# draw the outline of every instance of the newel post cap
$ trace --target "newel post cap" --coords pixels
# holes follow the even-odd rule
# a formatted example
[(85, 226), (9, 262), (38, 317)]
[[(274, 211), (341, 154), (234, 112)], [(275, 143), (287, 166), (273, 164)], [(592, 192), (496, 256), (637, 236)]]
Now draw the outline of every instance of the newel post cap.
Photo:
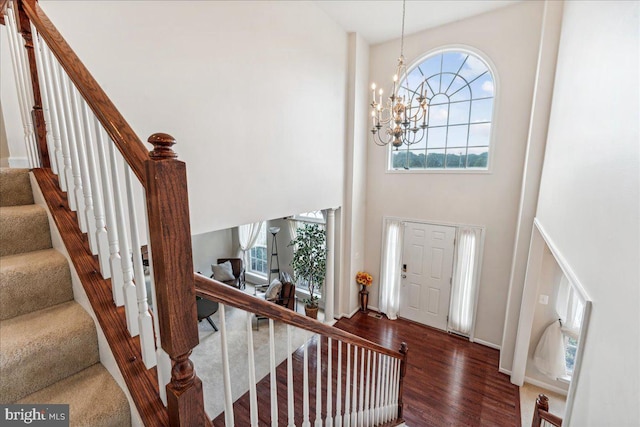
[(159, 160), (163, 159), (169, 159), (178, 158), (177, 153), (174, 152), (171, 147), (176, 143), (175, 138), (168, 134), (164, 133), (154, 133), (148, 138), (148, 142), (152, 144), (154, 148), (150, 153), (150, 158)]

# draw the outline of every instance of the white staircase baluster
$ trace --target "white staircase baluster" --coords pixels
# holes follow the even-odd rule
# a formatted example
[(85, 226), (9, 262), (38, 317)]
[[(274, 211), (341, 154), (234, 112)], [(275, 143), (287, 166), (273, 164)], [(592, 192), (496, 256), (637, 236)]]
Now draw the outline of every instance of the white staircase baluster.
[(75, 201), (73, 197), (73, 176), (71, 164), (71, 157), (67, 127), (66, 112), (63, 101), (63, 92), (61, 80), (60, 67), (50, 50), (48, 53), (53, 86), (55, 97), (58, 116), (62, 154), (62, 162), (58, 162), (59, 168), (59, 174), (62, 190), (66, 191), (69, 208), (75, 208)]
[(258, 408), (257, 399), (256, 380), (255, 367), (252, 323), (253, 313), (249, 312), (246, 313), (247, 340), (249, 379), (250, 412), (251, 427), (258, 427)]
[(369, 403), (370, 403), (369, 410), (369, 417), (370, 425), (375, 425), (376, 421), (375, 416), (375, 408), (376, 406), (375, 401), (376, 395), (377, 373), (377, 353), (374, 351), (372, 351), (372, 366), (370, 374), (371, 378), (371, 389), (370, 387), (371, 393)]
[(271, 427), (278, 427), (278, 409), (277, 386), (276, 370), (275, 347), (274, 324), (273, 319), (269, 319), (269, 337), (270, 359), (270, 392), (271, 414)]
[(229, 365), (228, 348), (226, 324), (225, 309), (225, 304), (219, 304), (220, 325), (221, 341), (222, 363), (224, 392), (225, 412), (225, 427), (232, 427), (235, 425), (234, 418), (230, 376)]
[(73, 185), (70, 185), (67, 194), (69, 201), (73, 200), (73, 207), (70, 202), (70, 209), (78, 212), (77, 216), (80, 229), (84, 234), (87, 230), (86, 223), (81, 213), (83, 209), (82, 200), (82, 181), (80, 171), (74, 122), (74, 116), (71, 108), (70, 91), (70, 85), (68, 77), (60, 65), (58, 64), (60, 75), (63, 105), (67, 131), (68, 144), (71, 162), (71, 171), (72, 175), (69, 181)]
[(321, 373), (322, 369), (321, 358), (321, 349), (322, 335), (317, 335), (316, 362), (316, 410), (315, 427), (322, 427), (322, 420), (321, 409), (322, 404)]
[(124, 305), (124, 298), (123, 289), (124, 285), (117, 229), (111, 186), (109, 175), (110, 168), (108, 161), (106, 147), (102, 128), (100, 123), (96, 117), (94, 117), (94, 126), (96, 137), (96, 144), (98, 155), (100, 176), (101, 174), (102, 194), (105, 208), (106, 228), (109, 247), (109, 269), (111, 281), (113, 300), (116, 306), (120, 306)]
[(337, 370), (336, 393), (336, 408), (334, 422), (335, 427), (342, 427), (342, 367), (342, 342), (337, 340)]
[(90, 134), (88, 141), (85, 131), (85, 126), (80, 106), (79, 95), (75, 87), (70, 84), (70, 95), (72, 108), (74, 119), (75, 132), (77, 144), (77, 151), (82, 184), (83, 205), (84, 207), (83, 211), (78, 211), (78, 217), (84, 217), (85, 226), (90, 248), (93, 255), (97, 255), (98, 251), (96, 238), (95, 234), (96, 230), (93, 209), (93, 203), (90, 179), (86, 157), (86, 145), (90, 143)]
[(295, 415), (294, 401), (293, 378), (292, 354), (293, 350), (292, 348), (291, 325), (287, 325), (287, 394), (288, 416), (288, 427), (295, 427), (294, 415)]
[[(162, 347), (160, 333), (155, 333), (156, 341), (157, 375), (158, 379), (160, 397), (164, 405), (167, 406), (167, 400), (166, 387), (171, 380), (171, 376), (172, 362), (169, 356)], [(153, 264), (153, 255), (152, 246), (148, 244), (149, 275), (150, 281), (151, 301), (152, 307), (157, 307), (156, 289), (155, 284)], [(147, 235), (147, 241), (150, 241), (150, 237), (147, 205), (146, 203), (143, 204), (144, 218), (148, 218), (145, 222)], [(157, 311), (153, 316), (154, 331), (160, 331), (159, 324), (159, 317)], [(122, 274), (119, 275), (122, 279)], [(222, 318), (225, 315), (221, 314)]]
[(392, 403), (391, 410), (392, 419), (398, 418), (397, 417), (398, 398), (399, 390), (400, 364), (400, 359), (394, 359), (395, 367), (394, 390), (394, 395), (393, 393), (394, 398)]
[(303, 351), (303, 416), (302, 427), (310, 427), (310, 419), (309, 396), (309, 389), (308, 366), (308, 348), (309, 344), (308, 342), (304, 344)]
[(54, 155), (55, 151), (53, 136), (53, 130), (52, 119), (49, 104), (49, 96), (46, 81), (46, 76), (43, 59), (43, 46), (42, 48), (39, 35), (33, 24), (31, 22), (31, 29), (34, 53), (40, 88), (43, 114), (45, 122), (47, 149), (49, 154), (50, 164), (52, 172), (57, 175), (57, 166), (56, 159)]
[(365, 374), (366, 374), (365, 369), (365, 350), (366, 349), (362, 348), (360, 353), (361, 353), (360, 375), (359, 398), (359, 404), (357, 416), (358, 424), (359, 427), (363, 427), (364, 409), (364, 396)]
[(326, 427), (333, 427), (333, 416), (332, 399), (333, 401), (332, 386), (333, 381), (332, 378), (332, 363), (333, 359), (332, 350), (332, 339), (328, 337), (327, 344), (327, 379), (326, 406), (326, 414), (325, 423)]
[(358, 347), (354, 345), (353, 370), (352, 400), (351, 425), (354, 427), (358, 427), (357, 417), (358, 411), (358, 374), (357, 370), (358, 360)]
[(86, 102), (81, 99), (86, 147), (86, 156), (87, 166), (90, 178), (93, 207), (93, 218), (89, 219), (95, 226), (94, 238), (97, 246), (97, 253), (101, 271), (103, 278), (110, 278), (109, 259), (109, 251), (102, 194), (101, 194), (99, 182), (100, 178), (96, 165), (94, 149), (94, 139), (91, 130), (91, 126), (93, 114), (90, 111)]
[[(66, 192), (66, 183), (64, 173), (64, 168), (62, 152), (62, 144), (60, 140), (60, 127), (59, 123), (60, 119), (59, 115), (54, 87), (53, 77), (49, 57), (49, 48), (42, 39), (40, 44), (44, 76), (48, 98), (49, 110), (50, 115), (54, 150), (50, 152), (50, 157), (55, 160), (56, 169), (54, 172), (58, 177), (61, 189)], [(52, 159), (52, 164), (54, 163)]]
[(386, 355), (382, 355), (382, 367), (383, 365), (382, 374), (382, 394), (380, 410), (380, 420), (382, 424), (387, 421), (386, 415), (387, 399), (388, 394), (387, 357)]
[(28, 106), (33, 104), (28, 101), (28, 94), (25, 85), (25, 77), (23, 73), (24, 69), (22, 65), (22, 56), (20, 52), (24, 50), (20, 42), (22, 39), (17, 32), (17, 27), (13, 7), (7, 9), (7, 17), (8, 23), (7, 28), (9, 37), (11, 57), (16, 83), (16, 88), (18, 95), (19, 107), (22, 121), (25, 144), (27, 151), (27, 155), (30, 168), (35, 167), (33, 150), (34, 146), (33, 126)]
[(120, 246), (120, 254), (123, 277), (123, 282), (124, 302), (127, 325), (129, 332), (132, 336), (137, 336), (139, 332), (137, 320), (137, 301), (135, 288), (133, 281), (131, 253), (126, 228), (126, 220), (124, 212), (124, 204), (121, 193), (121, 188), (118, 167), (119, 162), (116, 153), (115, 144), (110, 143), (108, 149), (110, 157), (111, 175), (116, 220), (117, 224), (118, 238)]
[(387, 387), (385, 411), (385, 420), (386, 422), (390, 421), (390, 413), (389, 409), (391, 405), (391, 401), (392, 397), (391, 393), (392, 391), (392, 358), (387, 355)]
[(343, 419), (343, 423), (345, 427), (350, 427), (351, 425), (350, 400), (351, 380), (350, 376), (351, 370), (351, 344), (347, 343), (347, 356), (346, 371), (345, 394), (345, 407)]
[(140, 342), (142, 357), (146, 367), (150, 368), (156, 365), (156, 361), (154, 335), (152, 318), (149, 311), (144, 271), (142, 260), (141, 245), (139, 235), (135, 205), (131, 168), (125, 164), (125, 179), (126, 183), (130, 222), (130, 230), (132, 241), (134, 274), (135, 278), (138, 313), (138, 323), (140, 338)]
[(366, 360), (366, 384), (364, 402), (364, 406), (363, 423), (366, 427), (370, 425), (369, 409), (370, 409), (370, 399), (371, 377), (371, 350), (367, 350), (366, 355), (367, 353)]
[(381, 395), (382, 391), (381, 387), (382, 379), (382, 354), (378, 352), (377, 357), (378, 363), (376, 377), (377, 377), (376, 386), (376, 395), (374, 415), (374, 425), (378, 425), (381, 421), (380, 406), (381, 408)]

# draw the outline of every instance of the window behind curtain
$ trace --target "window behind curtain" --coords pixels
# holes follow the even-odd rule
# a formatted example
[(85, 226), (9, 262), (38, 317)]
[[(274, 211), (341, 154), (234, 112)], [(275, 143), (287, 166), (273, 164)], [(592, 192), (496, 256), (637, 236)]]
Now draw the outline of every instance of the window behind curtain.
[(481, 242), (482, 228), (459, 227), (457, 236), (456, 261), (452, 283), (450, 312), (449, 316), (448, 329), (462, 335), (469, 336), (473, 328), (476, 296), (479, 279), (479, 266), (481, 251)]
[(249, 251), (249, 266), (248, 270), (253, 273), (266, 276), (268, 268), (267, 263), (267, 248), (266, 227), (262, 226), (255, 244)]
[(390, 144), (389, 170), (446, 170), (487, 169), (489, 165), (489, 153), (493, 118), (495, 85), (493, 74), (486, 62), (474, 53), (460, 50), (441, 50), (429, 56), (409, 71), (405, 79), (401, 83), (398, 95), (410, 99), (422, 83), (426, 82), (428, 109), (426, 136), (419, 142), (409, 146), (404, 145), (396, 151)]

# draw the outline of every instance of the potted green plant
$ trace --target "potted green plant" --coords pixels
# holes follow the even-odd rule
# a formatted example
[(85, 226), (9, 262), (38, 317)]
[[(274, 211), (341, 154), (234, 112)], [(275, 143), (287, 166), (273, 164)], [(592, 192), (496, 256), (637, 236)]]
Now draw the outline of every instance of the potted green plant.
[(326, 264), (326, 256), (325, 233), (317, 223), (305, 223), (302, 227), (298, 228), (295, 237), (288, 245), (294, 247), (294, 252), (291, 264), (296, 279), (301, 280), (305, 283), (309, 292), (309, 298), (304, 299), (305, 307), (305, 313), (310, 317), (317, 318), (318, 306), (318, 297), (315, 293), (320, 291), (325, 278)]

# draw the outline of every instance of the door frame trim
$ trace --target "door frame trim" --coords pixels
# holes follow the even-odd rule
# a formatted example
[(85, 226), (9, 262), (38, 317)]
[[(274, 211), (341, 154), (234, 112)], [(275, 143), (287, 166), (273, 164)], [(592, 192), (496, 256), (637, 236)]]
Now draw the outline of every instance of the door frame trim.
[[(459, 237), (459, 230), (464, 227), (480, 229), (480, 251), (477, 269), (478, 287), (474, 299), (474, 308), (472, 329), (468, 337), (470, 342), (475, 342), (475, 333), (477, 313), (477, 309), (480, 291), (482, 283), (482, 267), (484, 255), (484, 248), (486, 232), (486, 226), (465, 223), (461, 223), (433, 220), (425, 219), (405, 218), (392, 215), (383, 215), (381, 227), (382, 228), (381, 239), (381, 257), (384, 243), (384, 238), (385, 224), (388, 219), (401, 221), (403, 224), (412, 223), (454, 227), (456, 229), (455, 234), (454, 248), (453, 271), (455, 273), (457, 262), (457, 245)], [(449, 302), (448, 315), (451, 310), (451, 296), (449, 296)], [(401, 253), (404, 257), (404, 248), (401, 248)], [(450, 333), (447, 322), (447, 329), (445, 332)]]

